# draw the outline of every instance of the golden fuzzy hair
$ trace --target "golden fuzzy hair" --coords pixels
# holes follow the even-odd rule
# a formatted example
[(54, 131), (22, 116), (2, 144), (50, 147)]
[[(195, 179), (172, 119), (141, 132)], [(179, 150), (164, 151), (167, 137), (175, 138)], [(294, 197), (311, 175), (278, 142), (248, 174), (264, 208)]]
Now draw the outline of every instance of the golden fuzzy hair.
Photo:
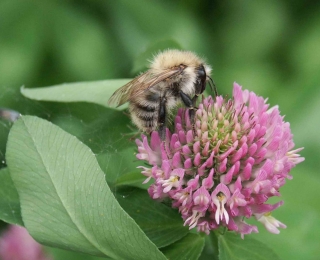
[(183, 64), (189, 67), (197, 67), (202, 64), (205, 64), (205, 62), (191, 51), (171, 50), (166, 50), (156, 55), (150, 66), (151, 69), (159, 70), (172, 68), (181, 64)]

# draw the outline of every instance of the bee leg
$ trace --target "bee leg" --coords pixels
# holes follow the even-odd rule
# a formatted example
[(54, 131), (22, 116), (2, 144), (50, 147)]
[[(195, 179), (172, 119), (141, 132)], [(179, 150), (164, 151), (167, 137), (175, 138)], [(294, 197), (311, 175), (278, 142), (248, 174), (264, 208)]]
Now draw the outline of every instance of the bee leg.
[[(195, 107), (197, 102), (198, 97), (203, 93), (206, 87), (206, 74), (203, 65), (201, 65), (198, 70), (198, 75), (199, 79), (195, 84), (195, 94), (193, 98), (192, 99), (192, 106)], [(189, 115), (190, 115), (190, 119), (193, 125), (193, 129), (196, 130), (194, 129), (195, 119), (195, 110), (193, 109), (194, 110), (190, 110)]]
[(192, 124), (196, 123), (194, 122), (195, 120), (195, 112), (197, 108), (195, 107), (196, 105), (197, 99), (200, 94), (196, 94), (192, 99), (192, 103), (194, 108), (195, 109), (189, 110), (190, 121), (191, 119)]
[(161, 140), (164, 141), (166, 136), (166, 101), (167, 101), (166, 97), (162, 97), (160, 100), (159, 112), (158, 119), (158, 124), (159, 128), (158, 132)]
[(189, 108), (189, 114), (190, 120), (192, 124), (193, 125), (194, 125), (195, 111), (197, 109), (196, 106), (195, 108), (197, 95), (196, 94), (192, 99), (187, 95), (184, 92), (180, 91), (180, 95), (182, 100), (185, 105), (185, 106)]
[(180, 95), (182, 100), (186, 107), (193, 109), (191, 108), (193, 108), (193, 104), (192, 100), (188, 95), (181, 91), (180, 90)]

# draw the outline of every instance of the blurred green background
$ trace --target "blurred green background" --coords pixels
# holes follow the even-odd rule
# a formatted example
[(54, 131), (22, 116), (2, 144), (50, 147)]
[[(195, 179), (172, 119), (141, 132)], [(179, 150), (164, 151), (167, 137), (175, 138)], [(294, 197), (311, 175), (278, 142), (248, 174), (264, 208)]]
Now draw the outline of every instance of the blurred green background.
[[(220, 94), (231, 95), (233, 81), (237, 82), (245, 88), (269, 98), (269, 102), (272, 106), (278, 104), (285, 120), (290, 122), (296, 147), (306, 147), (301, 153), (307, 160), (292, 171), (293, 181), (288, 181), (281, 191), (285, 204), (273, 215), (289, 227), (281, 231), (280, 235), (269, 234), (259, 225), (260, 234), (253, 236), (271, 246), (282, 259), (320, 259), (320, 208), (319, 195), (320, 179), (318, 175), (320, 139), (318, 132), (320, 126), (320, 1), (281, 1), (277, 0), (261, 1), (228, 0), (224, 1), (200, 0), (196, 1), (144, 0), (91, 1), (87, 0), (77, 1), (66, 0), (62, 1), (0, 0), (0, 107), (12, 108), (24, 114), (41, 114), (42, 106), (38, 105), (30, 109), (32, 101), (24, 98), (19, 94), (20, 87), (24, 85), (29, 88), (54, 85), (66, 82), (90, 81), (117, 78), (132, 78), (146, 66), (142, 61), (146, 58), (152, 59), (148, 50), (176, 46), (193, 51), (204, 57), (213, 68), (213, 76)], [(5, 166), (4, 158), (6, 139), (11, 124), (0, 120), (0, 165)], [(60, 259), (72, 259), (73, 255), (63, 256), (63, 251), (52, 251)]]

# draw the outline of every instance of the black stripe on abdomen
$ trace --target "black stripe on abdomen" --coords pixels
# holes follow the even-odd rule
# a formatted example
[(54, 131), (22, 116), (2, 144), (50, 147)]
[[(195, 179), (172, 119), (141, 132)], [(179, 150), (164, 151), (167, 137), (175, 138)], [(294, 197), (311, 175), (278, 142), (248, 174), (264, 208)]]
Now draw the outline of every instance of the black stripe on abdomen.
[(155, 106), (145, 105), (139, 104), (135, 104), (136, 108), (145, 112), (154, 112), (156, 111), (156, 107)]
[(158, 108), (154, 107), (146, 106), (138, 105), (140, 106), (136, 106), (136, 114), (138, 118), (142, 121), (144, 126), (147, 127), (152, 127), (156, 125), (158, 113), (156, 110)]
[(139, 113), (137, 114), (138, 118), (144, 121), (153, 121), (154, 119), (155, 113), (152, 113), (148, 112), (150, 113), (146, 112), (142, 112), (144, 113)]

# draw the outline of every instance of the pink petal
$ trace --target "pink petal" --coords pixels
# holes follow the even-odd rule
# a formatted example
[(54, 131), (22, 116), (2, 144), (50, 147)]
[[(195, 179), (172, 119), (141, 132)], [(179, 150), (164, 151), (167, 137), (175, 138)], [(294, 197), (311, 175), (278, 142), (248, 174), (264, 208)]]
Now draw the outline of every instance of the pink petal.
[(211, 189), (213, 187), (214, 183), (213, 179), (214, 169), (211, 169), (209, 174), (207, 178), (204, 178), (202, 182), (202, 186), (206, 188), (207, 189)]
[(201, 163), (201, 157), (200, 153), (197, 153), (194, 158), (194, 162), (193, 160), (195, 166), (199, 166)]
[(186, 169), (188, 169), (192, 168), (193, 165), (192, 162), (191, 158), (188, 158), (184, 163), (184, 168)]

